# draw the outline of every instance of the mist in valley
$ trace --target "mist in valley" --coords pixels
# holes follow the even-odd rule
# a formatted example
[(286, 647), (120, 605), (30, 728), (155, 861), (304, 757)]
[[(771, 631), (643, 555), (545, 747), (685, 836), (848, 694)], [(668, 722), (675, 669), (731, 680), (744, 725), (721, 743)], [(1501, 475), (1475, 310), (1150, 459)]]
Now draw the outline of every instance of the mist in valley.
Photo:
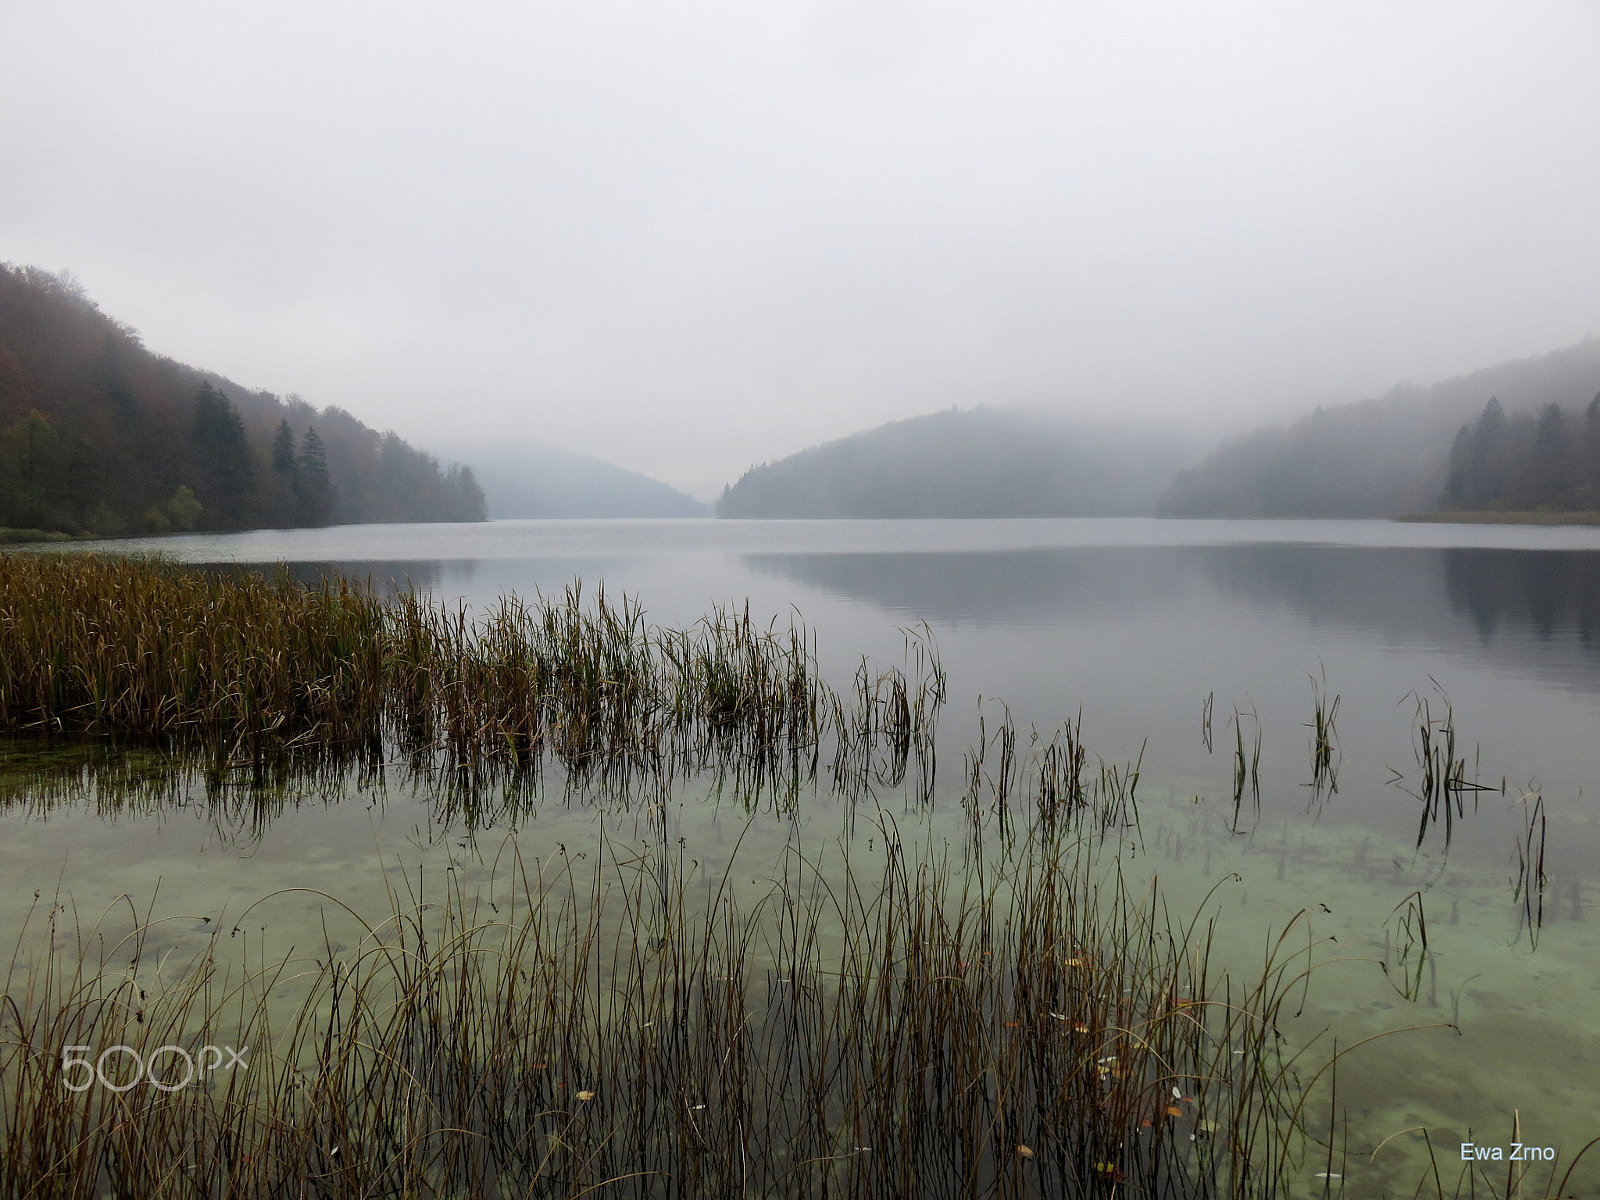
[[(1579, 345), (1600, 325), (1599, 262), (1600, 159), (1586, 152), (1600, 113), (1600, 14), (1583, 3), (1356, 5), (1325, 11), (1250, 2), (1195, 6), (801, 0), (771, 5), (437, 6), (281, 5), (257, 12), (177, 0), (137, 6), (19, 0), (0, 9), (0, 37), (18, 49), (0, 80), (0, 259), (73, 273), (90, 296), (158, 353), (270, 394), (343, 409), (420, 447), (541, 444), (600, 459), (711, 503), (752, 468), (883, 425), (947, 411), (1031, 409), (1078, 428), (1162, 431), (1152, 452), (1172, 478), (1220, 443), (1346, 404)], [(1429, 426), (1391, 508), (1428, 502), (1452, 436), (1490, 399), (1481, 386)], [(1240, 487), (1204, 475), (1167, 498), (1143, 481), (1117, 510), (1248, 512)], [(1345, 457), (1393, 445), (1394, 425), (1334, 439)], [(1600, 386), (1595, 378), (1560, 398), (1573, 416)]]

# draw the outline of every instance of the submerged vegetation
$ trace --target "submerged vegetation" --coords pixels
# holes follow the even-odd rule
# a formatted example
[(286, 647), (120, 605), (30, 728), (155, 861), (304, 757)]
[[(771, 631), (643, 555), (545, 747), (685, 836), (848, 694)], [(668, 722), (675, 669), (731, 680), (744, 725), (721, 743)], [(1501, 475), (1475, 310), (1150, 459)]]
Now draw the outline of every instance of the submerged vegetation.
[[(842, 688), (822, 678), (812, 633), (722, 609), (686, 630), (652, 626), (636, 601), (574, 587), (555, 600), (506, 598), (478, 615), (418, 595), (88, 556), (0, 555), (0, 723), (45, 766), (9, 780), (0, 742), (0, 803), (39, 807), (93, 797), (108, 811), (163, 811), (192, 800), (197, 777), (215, 817), (258, 832), (283, 805), (383, 792), (386, 771), (409, 779), (452, 846), (442, 872), (381, 864), (385, 909), (302, 887), (179, 921), (121, 898), (97, 918), (81, 916), (64, 893), (38, 895), (12, 956), (0, 1008), (0, 1194), (36, 1197), (656, 1197), (1336, 1197), (1348, 1164), (1339, 1076), (1355, 1044), (1297, 1040), (1313, 977), (1338, 950), (1290, 912), (1243, 971), (1213, 954), (1226, 873), (1194, 915), (1175, 915), (1151, 875), (1138, 873), (1142, 747), (1113, 763), (1090, 754), (1080, 714), (1045, 733), (984, 711), (962, 760), (957, 812), (935, 787), (935, 729), (947, 683), (930, 630), (908, 629), (902, 668), (861, 662)], [(1464, 818), (1471, 777), (1447, 699), (1442, 718), (1418, 698), (1414, 728), (1423, 828)], [(1378, 964), (1407, 1002), (1439, 1004), (1438, 958), (1419, 888), (1389, 914)], [(1525, 796), (1512, 900), (1535, 941), (1548, 895), (1544, 803)], [(1489, 1186), (1470, 1164), (1453, 1183), (1437, 1169), (1418, 1195), (1563, 1196), (1579, 1154)], [(1261, 718), (1235, 704), (1229, 749), (1234, 838), (1263, 793)], [(1309, 765), (1318, 797), (1335, 792), (1340, 697), (1314, 678)], [(566, 801), (593, 802), (592, 839), (575, 849), (526, 828), (555, 778)], [(689, 794), (747, 824), (716, 859), (682, 834)], [(839, 795), (837, 835), (797, 802), (804, 788)], [(521, 828), (486, 856), (477, 839), (499, 820)], [(1212, 752), (1214, 693), (1202, 705), (1202, 741)], [(1455, 1023), (1467, 988), (1443, 979)]]
[[(795, 852), (767, 893), (742, 895), (729, 876), (707, 877), (657, 825), (652, 846), (611, 846), (590, 865), (566, 856), (528, 863), (509, 846), (476, 893), (459, 886), (430, 905), (399, 894), (382, 922), (333, 910), (314, 960), (265, 961), (243, 974), (224, 965), (253, 916), (205, 936), (182, 967), (155, 953), (159, 930), (146, 916), (79, 930), (56, 905), (38, 912), (46, 934), (77, 947), (13, 965), (0, 1054), (6, 1181), (10, 1194), (97, 1197), (108, 1187), (139, 1196), (701, 1196), (1264, 1195), (1306, 1147), (1294, 1130), (1301, 1097), (1275, 1028), (1305, 954), (1284, 951), (1244, 988), (1210, 974), (1206, 926), (1173, 924), (1152, 897), (1133, 898), (1088, 842), (1040, 830), (975, 876), (907, 852), (884, 819), (882, 873), (833, 881)], [(111, 1085), (65, 1088), (60, 1046), (130, 1048), (98, 1063)], [(207, 1045), (250, 1046), (248, 1069), (206, 1073), (204, 1086), (177, 1087)], [(327, 927), (352, 929), (342, 950)]]

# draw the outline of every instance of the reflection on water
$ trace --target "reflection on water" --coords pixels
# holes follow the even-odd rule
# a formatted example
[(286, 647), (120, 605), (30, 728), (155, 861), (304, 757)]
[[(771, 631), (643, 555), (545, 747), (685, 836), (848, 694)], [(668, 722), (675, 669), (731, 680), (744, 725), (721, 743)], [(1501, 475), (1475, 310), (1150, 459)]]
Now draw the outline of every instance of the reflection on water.
[(752, 573), (789, 579), (873, 605), (901, 619), (923, 619), (938, 627), (957, 624), (1008, 626), (1038, 623), (1076, 613), (1136, 609), (1156, 617), (1180, 595), (1188, 582), (1181, 559), (1166, 549), (1112, 547), (1072, 550), (959, 551), (935, 553), (749, 555), (742, 561)]
[(1425, 550), (1263, 546), (1233, 547), (1198, 556), (1210, 576), (1252, 602), (1284, 605), (1315, 623), (1331, 622), (1361, 631), (1365, 636), (1438, 647), (1466, 657), (1478, 654), (1494, 660), (1562, 674), (1567, 682), (1600, 680), (1600, 648), (1593, 636), (1600, 623), (1600, 553), (1471, 548)]
[[(892, 823), (909, 844), (963, 846), (972, 794), (992, 816), (998, 781), (1037, 770), (1064, 746), (1084, 747), (1083, 774), (1139, 762), (1137, 827), (1125, 835), (1128, 880), (1159, 885), (1177, 912), (1208, 902), (1217, 960), (1259, 963), (1261, 946), (1304, 910), (1320, 967), (1285, 1033), (1353, 1040), (1404, 1025), (1452, 1025), (1390, 1040), (1341, 1064), (1338, 1092), (1352, 1122), (1351, 1195), (1413, 1188), (1423, 1153), (1415, 1138), (1398, 1138), (1373, 1165), (1360, 1152), (1416, 1124), (1435, 1130), (1434, 1147), (1501, 1136), (1519, 1109), (1526, 1141), (1574, 1150), (1600, 1129), (1600, 1001), (1589, 986), (1600, 965), (1593, 915), (1600, 853), (1600, 645), (1600, 542), (1593, 531), (1456, 530), (1361, 523), (1256, 523), (1219, 532), (1208, 523), (779, 523), (516, 523), (507, 531), (379, 530), (365, 553), (350, 553), (359, 531), (271, 541), (302, 581), (340, 570), (479, 602), (505, 590), (548, 591), (577, 576), (639, 595), (660, 621), (692, 620), (714, 602), (747, 596), (760, 621), (800, 604), (827, 660), (851, 668), (859, 651), (899, 662), (902, 625), (928, 620), (951, 676), (934, 783), (877, 781), (847, 802), (823, 781), (793, 812), (750, 815), (714, 779), (681, 777), (662, 807), (685, 854), (708, 864), (771, 858), (838, 838), (863, 814), (855, 843)], [(619, 808), (603, 790), (575, 794), (555, 780), (517, 806), (484, 805), (460, 779), (389, 773), (333, 794), (288, 780), (265, 790), (252, 818), (246, 788), (184, 785), (141, 807), (97, 806), (94, 774), (63, 760), (50, 769), (30, 775), (0, 763), (9, 808), (0, 818), (0, 867), (18, 895), (61, 881), (86, 904), (161, 887), (174, 906), (209, 916), (290, 884), (381, 905), (396, 872), (434, 886), (474, 837), (515, 827), (530, 857), (587, 847), (596, 835), (595, 810)], [(1428, 821), (1427, 759), (1418, 756), (1418, 699), (1431, 702), (1424, 725), (1448, 710), (1453, 741), (1432, 776), (1485, 781), (1494, 791), (1454, 790), (1449, 824)], [(1338, 792), (1321, 787), (1314, 727), (1318, 701), (1337, 707)], [(190, 547), (194, 561), (270, 560), (216, 537)], [(310, 902), (271, 932), (287, 946), (319, 919)], [(1007, 744), (1002, 709), (976, 696), (1004, 698), (1015, 717)], [(1245, 743), (1247, 785), (1239, 789), (1235, 734)], [(1049, 733), (1070, 717), (1073, 741)]]
[(1160, 622), (1185, 605), (1221, 605), (1240, 616), (1242, 600), (1252, 609), (1288, 612), (1315, 626), (1337, 626), (1371, 642), (1409, 644), (1559, 673), (1568, 684), (1583, 679), (1600, 688), (1600, 553), (1471, 548), (1350, 547), (1296, 544), (1191, 547), (1103, 547), (982, 552), (866, 554), (750, 555), (743, 561), (755, 575), (777, 576), (870, 604), (898, 618), (922, 618), (936, 625), (1014, 626), (1078, 620), (1087, 614), (1112, 612)]
[(1470, 615), (1485, 644), (1492, 643), (1497, 633), (1506, 632), (1513, 636), (1530, 634), (1541, 642), (1568, 641), (1573, 635), (1586, 654), (1600, 653), (1595, 634), (1600, 633), (1600, 554), (1555, 554), (1513, 550), (1452, 550), (1443, 551), (1449, 597), (1453, 607)]

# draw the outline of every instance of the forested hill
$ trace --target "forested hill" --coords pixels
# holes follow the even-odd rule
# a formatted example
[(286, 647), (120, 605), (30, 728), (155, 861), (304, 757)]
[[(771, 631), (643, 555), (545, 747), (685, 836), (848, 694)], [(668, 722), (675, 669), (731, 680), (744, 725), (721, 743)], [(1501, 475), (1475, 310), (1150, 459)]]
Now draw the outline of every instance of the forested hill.
[(1445, 510), (1476, 512), (1508, 511), (1600, 511), (1600, 395), (1599, 391), (1580, 413), (1570, 413), (1554, 402), (1535, 412), (1507, 416), (1498, 398), (1491, 398), (1476, 422), (1463, 426), (1452, 444), (1442, 505)]
[(716, 507), (720, 518), (849, 518), (1099, 516), (1147, 514), (1179, 464), (1179, 447), (1172, 440), (1083, 428), (1065, 420), (1017, 410), (981, 408), (947, 411), (888, 424), (752, 468), (723, 494)]
[[(1475, 420), (1494, 396), (1510, 415), (1534, 413), (1553, 405), (1577, 419), (1600, 387), (1600, 339), (1592, 337), (1574, 346), (1488, 368), (1424, 388), (1403, 384), (1379, 399), (1319, 409), (1288, 426), (1262, 429), (1225, 445), (1178, 477), (1159, 505), (1162, 515), (1204, 517), (1389, 517), (1438, 509), (1442, 501), (1456, 508), (1470, 486), (1458, 477), (1456, 500), (1446, 499), (1451, 448), (1464, 424)], [(1516, 421), (1519, 430), (1532, 422)]]
[(483, 520), (485, 501), (468, 467), (447, 466), (392, 433), (379, 433), (339, 408), (316, 409), (302, 401), (255, 390), (147, 351), (135, 331), (101, 311), (68, 276), (0, 263), (0, 527), (107, 535), (373, 522)]

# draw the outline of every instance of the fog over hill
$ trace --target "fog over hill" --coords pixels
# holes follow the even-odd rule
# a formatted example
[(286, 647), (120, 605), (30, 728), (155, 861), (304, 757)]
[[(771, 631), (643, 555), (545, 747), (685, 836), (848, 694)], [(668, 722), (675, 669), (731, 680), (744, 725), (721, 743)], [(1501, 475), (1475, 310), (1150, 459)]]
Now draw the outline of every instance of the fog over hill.
[(1600, 338), (1590, 337), (1577, 344), (1539, 356), (1510, 361), (1426, 387), (1403, 383), (1378, 399), (1320, 408), (1288, 425), (1261, 429), (1229, 442), (1178, 476), (1159, 504), (1160, 515), (1202, 517), (1387, 517), (1437, 509), (1445, 490), (1449, 450), (1462, 426), (1478, 417), (1493, 397), (1510, 413), (1529, 413), (1555, 403), (1570, 416), (1581, 414), (1600, 388)]
[(491, 445), (479, 442), (459, 444), (452, 452), (471, 464), (485, 493), (488, 513), (492, 519), (543, 518), (709, 517), (709, 505), (656, 479), (580, 453), (534, 442)]
[(752, 468), (717, 501), (718, 516), (750, 518), (955, 518), (1147, 515), (1183, 460), (1183, 445), (1176, 435), (1099, 428), (1025, 409), (985, 408), (951, 410), (883, 425)]

